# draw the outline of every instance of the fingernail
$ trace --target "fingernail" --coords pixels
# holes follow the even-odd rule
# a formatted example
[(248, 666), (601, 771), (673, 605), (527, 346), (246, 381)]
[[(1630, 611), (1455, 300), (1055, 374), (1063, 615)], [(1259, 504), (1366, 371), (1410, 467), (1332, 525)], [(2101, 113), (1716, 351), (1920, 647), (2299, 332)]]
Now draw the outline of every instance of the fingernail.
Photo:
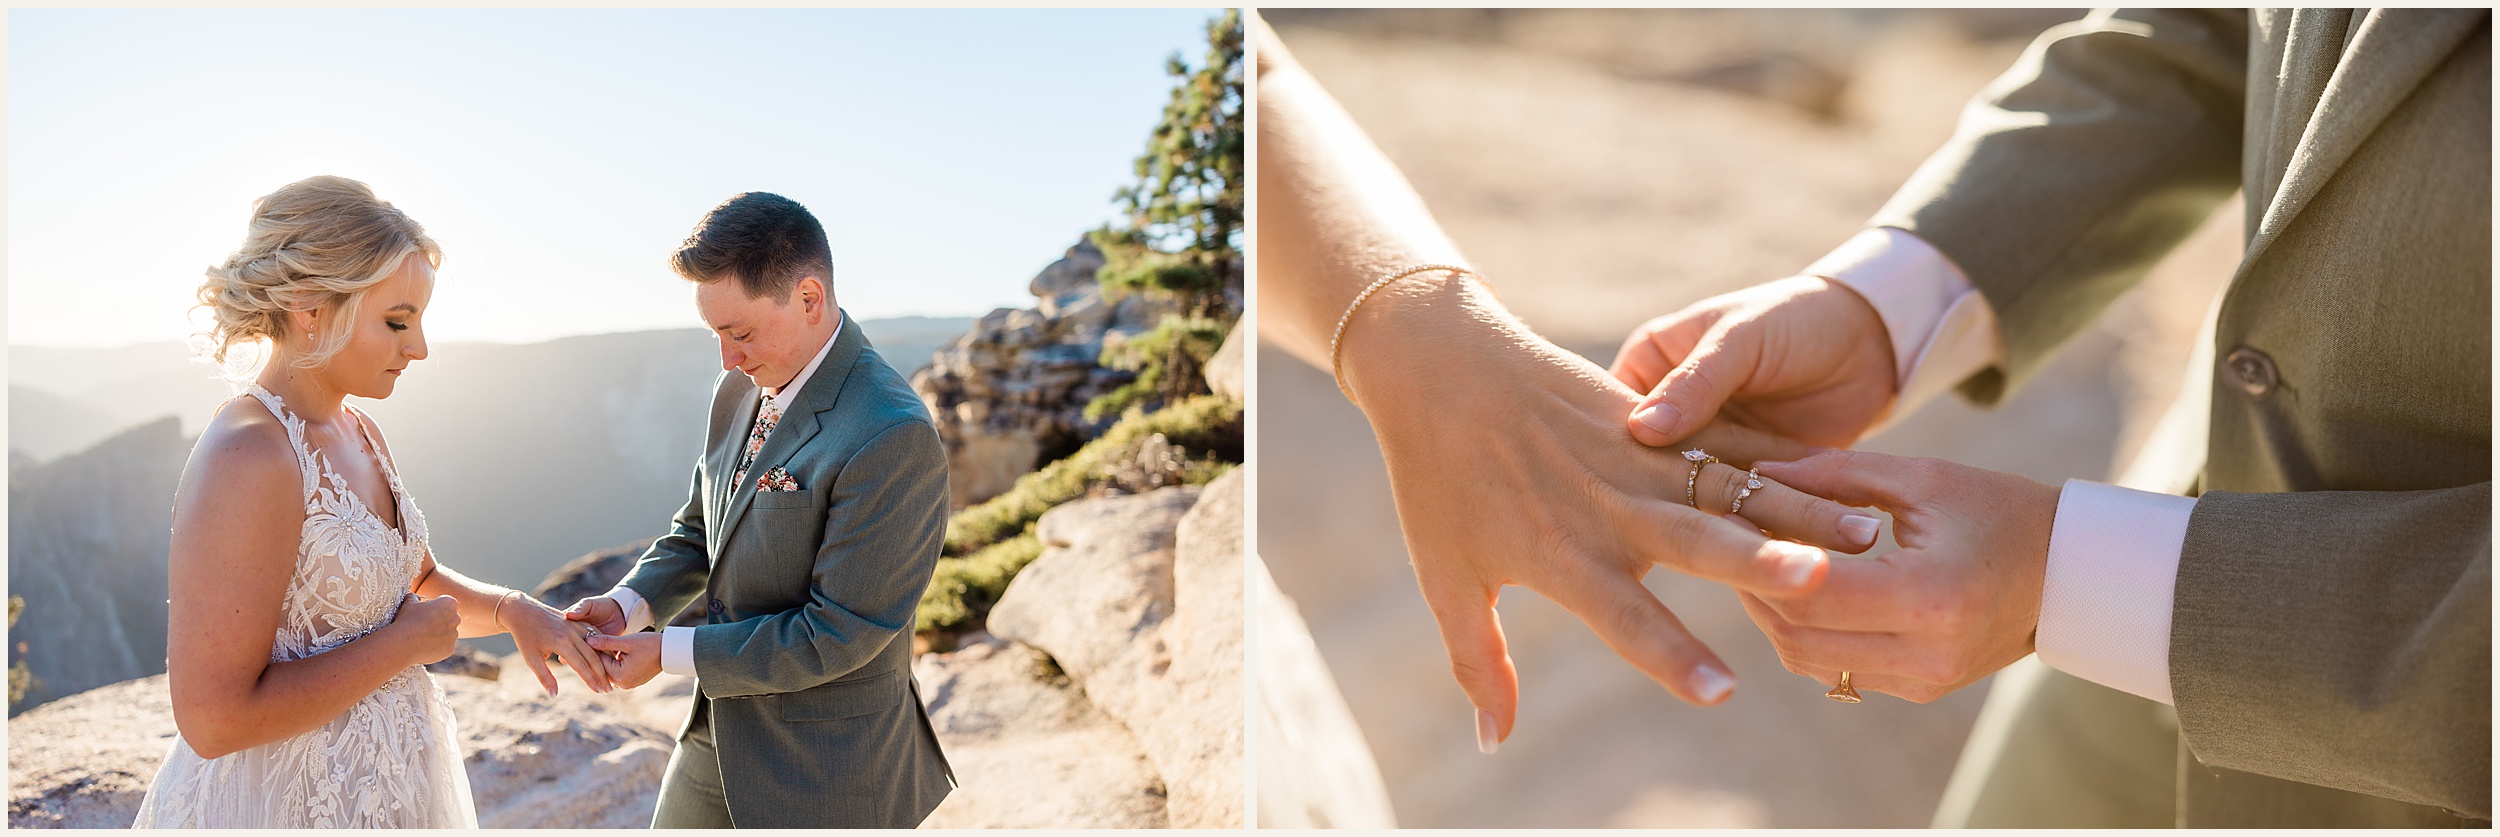
[(1476, 718), (1476, 734), (1478, 750), (1482, 753), (1490, 756), (1497, 751), (1500, 743), (1496, 718), (1489, 710), (1479, 709)]
[(1671, 405), (1661, 401), (1641, 407), (1633, 413), (1633, 418), (1654, 430), (1664, 433), (1671, 432), (1680, 417), (1679, 411)]
[(1825, 554), (1819, 549), (1792, 546), (1782, 550), (1780, 561), (1780, 574), (1784, 583), (1791, 589), (1803, 588), (1810, 582), (1816, 569), (1826, 560)]
[(1850, 538), (1852, 543), (1871, 545), (1877, 536), (1881, 525), (1880, 520), (1871, 516), (1855, 514), (1844, 515), (1840, 522), (1840, 528)]
[(1696, 668), (1691, 678), (1691, 685), (1696, 696), (1702, 704), (1715, 704), (1731, 692), (1736, 684), (1732, 675), (1714, 665), (1705, 664)]

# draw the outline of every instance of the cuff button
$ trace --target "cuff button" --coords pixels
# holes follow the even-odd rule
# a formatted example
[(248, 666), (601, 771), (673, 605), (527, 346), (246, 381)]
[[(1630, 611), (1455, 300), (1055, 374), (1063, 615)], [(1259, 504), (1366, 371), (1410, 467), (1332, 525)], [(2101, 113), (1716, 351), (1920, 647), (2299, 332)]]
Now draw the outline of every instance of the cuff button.
[(2279, 371), (2274, 361), (2263, 352), (2244, 345), (2234, 349), (2225, 356), (2223, 363), (2227, 374), (2226, 378), (2243, 397), (2253, 401), (2262, 400), (2278, 388), (2280, 381)]

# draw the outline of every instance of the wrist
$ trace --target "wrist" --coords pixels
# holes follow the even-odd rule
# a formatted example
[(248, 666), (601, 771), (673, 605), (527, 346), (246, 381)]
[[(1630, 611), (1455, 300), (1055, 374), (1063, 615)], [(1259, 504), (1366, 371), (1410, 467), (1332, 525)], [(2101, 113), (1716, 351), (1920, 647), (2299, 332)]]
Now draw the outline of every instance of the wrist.
[(2023, 649), (2026, 653), (2036, 652), (2038, 629), (2046, 596), (2047, 576), (2056, 520), (2063, 493), (2062, 486), (2054, 486), (2026, 477), (2017, 476), (2024, 495), (2030, 498), (2019, 518), (2023, 525), (2022, 556), (2022, 589), (2013, 599), (2027, 608), (2023, 622), (2026, 627)]
[(1437, 271), (1402, 279), (1380, 289), (1350, 314), (1340, 335), (1338, 365), (1346, 388), (1354, 395), (1356, 405), (1375, 420), (1409, 412), (1425, 399), (1444, 396), (1453, 380), (1467, 380), (1467, 373), (1479, 370), (1485, 349), (1514, 342), (1523, 330), (1477, 277)]
[(1862, 292), (1848, 284), (1825, 276), (1804, 276), (1798, 278), (1813, 284), (1809, 294), (1818, 300), (1815, 320), (1824, 325), (1840, 325), (1836, 332), (1853, 335), (1853, 354), (1879, 365), (1882, 374), (1866, 376), (1881, 381), (1886, 393), (1898, 395), (1901, 379), (1897, 373), (1898, 359), (1889, 327), (1875, 303)]
[(509, 631), (511, 623), (507, 620), (515, 613), (514, 607), (516, 599), (527, 600), (526, 594), (518, 590), (508, 589), (497, 596), (492, 613), (493, 623), (499, 631)]
[(404, 622), (395, 621), (384, 625), (367, 634), (360, 642), (375, 642), (388, 649), (387, 656), (402, 659), (409, 664), (422, 665), (436, 661), (423, 658), (429, 649), (410, 631)]

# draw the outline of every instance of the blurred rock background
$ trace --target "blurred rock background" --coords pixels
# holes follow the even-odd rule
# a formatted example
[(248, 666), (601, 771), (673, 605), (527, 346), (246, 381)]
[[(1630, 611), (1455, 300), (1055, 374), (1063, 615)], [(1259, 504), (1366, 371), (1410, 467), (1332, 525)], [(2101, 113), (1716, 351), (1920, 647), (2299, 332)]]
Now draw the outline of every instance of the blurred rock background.
[[(1264, 14), (1296, 56), (1402, 169), (1460, 247), (1533, 328), (1604, 365), (1636, 324), (1711, 295), (1790, 275), (1847, 238), (1952, 131), (1962, 104), (2010, 63), (2039, 30), (2081, 16), (2078, 10), (1269, 10)], [(1824, 686), (1787, 673), (1727, 590), (1660, 571), (1648, 585), (1735, 668), (1741, 685), (1728, 704), (1705, 710), (1677, 701), (1613, 655), (1568, 613), (1528, 591), (1511, 589), (1500, 606), (1523, 686), (1519, 725), (1495, 758), (1474, 752), (1472, 720), (1411, 577), (1377, 447), (1364, 421), (1320, 371), (1271, 349), (1259, 359), (1260, 549), (1280, 589), (1296, 602), (1379, 764), (1398, 823), (1410, 827), (1924, 827), (1988, 688), (1985, 682), (1923, 707), (1883, 696), (1853, 707), (1823, 699)], [(1991, 412), (1946, 398), (1862, 445), (1894, 453), (1938, 456), (2051, 481), (2112, 478), (2173, 398), (2198, 325), (2238, 258), (2238, 208), (2229, 206), (2077, 340), (2033, 384)]]

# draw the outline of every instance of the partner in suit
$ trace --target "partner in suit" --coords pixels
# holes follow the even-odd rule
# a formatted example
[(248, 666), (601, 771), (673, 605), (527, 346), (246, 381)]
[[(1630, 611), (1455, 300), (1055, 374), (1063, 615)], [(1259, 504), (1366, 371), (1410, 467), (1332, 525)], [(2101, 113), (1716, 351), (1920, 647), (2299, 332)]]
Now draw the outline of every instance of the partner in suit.
[[(592, 637), (619, 684), (636, 687), (664, 670), (696, 677), (696, 697), (661, 789), (652, 827), (912, 827), (950, 792), (952, 774), (929, 724), (910, 667), (914, 611), (939, 558), (947, 513), (947, 468), (942, 446), (922, 402), (834, 303), (827, 236), (815, 218), (796, 202), (768, 193), (744, 193), (710, 211), (671, 262), (676, 272), (695, 283), (697, 307), (720, 341), (724, 371), (712, 401), (705, 452), (696, 464), (691, 497), (662, 536), (611, 593), (578, 602), (566, 615), (611, 635)], [(640, 632), (696, 602), (705, 612), (701, 626)]]
[(2039, 660), (1999, 678), (1937, 822), (1989, 826), (2447, 826), (2490, 823), (2491, 30), (2489, 9), (2105, 11), (2048, 32), (1967, 110), (1958, 133), (1876, 215), (1868, 231), (1799, 277), (1708, 300), (1642, 327), (1615, 366), (1627, 385), (1655, 389), (1626, 424), (1643, 443), (1670, 445), (1722, 412), (1809, 442), (1846, 446), (1884, 418), (1951, 386), (1985, 404), (2029, 376), (2235, 190), (2246, 193), (2246, 254), (2212, 315), (2180, 407), (2126, 481), (2150, 492), (2075, 480), (2060, 488), (1962, 466), (1840, 451), (1762, 471), (1808, 493), (1894, 509), (1903, 550), (1879, 562), (1840, 562), (1813, 596), (1747, 602), (1793, 672), (1924, 700), (1979, 679), (2037, 649)]

